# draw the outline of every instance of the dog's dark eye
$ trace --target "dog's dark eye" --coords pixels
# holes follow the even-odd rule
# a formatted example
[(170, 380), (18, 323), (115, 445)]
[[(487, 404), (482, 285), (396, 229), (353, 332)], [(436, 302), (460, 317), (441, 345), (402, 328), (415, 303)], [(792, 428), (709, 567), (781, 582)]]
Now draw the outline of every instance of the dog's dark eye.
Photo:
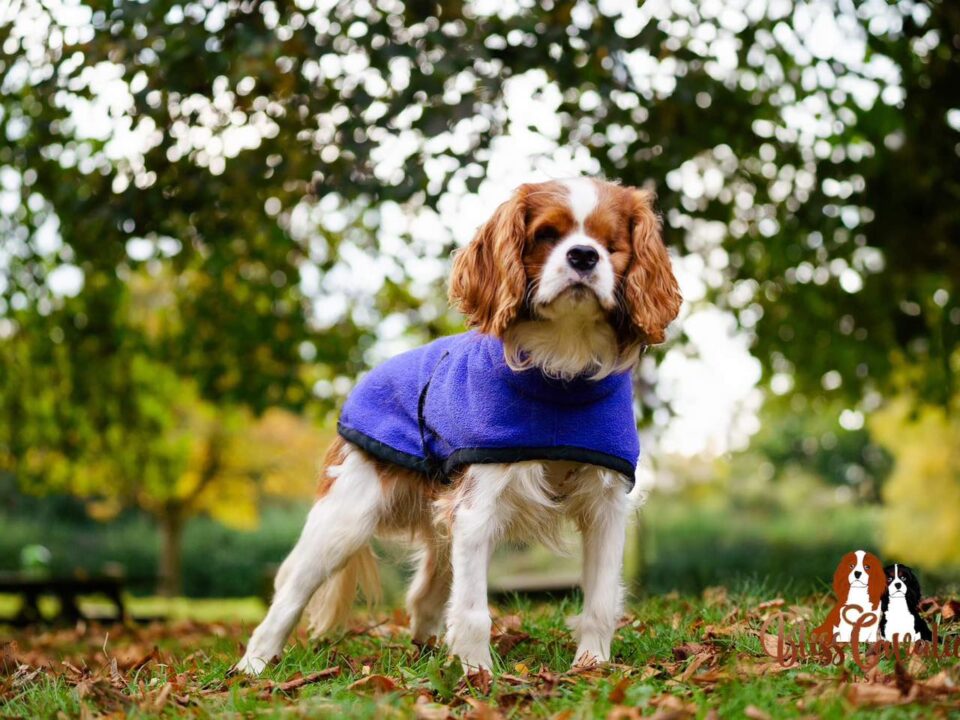
[(864, 567), (865, 570), (869, 570), (870, 566), (865, 564)]
[(536, 230), (535, 239), (537, 242), (554, 243), (559, 240), (560, 234), (556, 228), (549, 226)]

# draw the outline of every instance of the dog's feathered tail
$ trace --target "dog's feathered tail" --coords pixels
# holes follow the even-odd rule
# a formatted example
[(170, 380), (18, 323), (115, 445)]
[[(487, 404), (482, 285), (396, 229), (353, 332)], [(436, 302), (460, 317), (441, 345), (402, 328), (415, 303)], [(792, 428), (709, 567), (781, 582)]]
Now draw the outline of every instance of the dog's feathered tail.
[[(366, 545), (350, 557), (345, 564), (319, 587), (310, 600), (305, 610), (309, 632), (312, 637), (319, 637), (347, 624), (358, 590), (368, 604), (373, 604), (379, 601), (381, 596), (380, 578), (376, 555), (370, 545)], [(275, 580), (275, 588), (279, 589), (287, 578), (289, 571), (285, 563), (280, 567)]]

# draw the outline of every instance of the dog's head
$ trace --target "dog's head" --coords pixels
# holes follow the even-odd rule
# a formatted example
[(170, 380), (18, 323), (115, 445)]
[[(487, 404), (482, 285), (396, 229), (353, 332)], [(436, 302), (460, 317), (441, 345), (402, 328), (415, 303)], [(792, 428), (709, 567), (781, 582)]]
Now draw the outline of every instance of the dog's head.
[(595, 307), (594, 321), (608, 324), (615, 334), (623, 358), (629, 361), (642, 347), (663, 342), (666, 328), (679, 312), (681, 297), (660, 232), (661, 222), (654, 208), (654, 195), (649, 191), (586, 178), (521, 185), (479, 230), (471, 243), (456, 255), (450, 283), (450, 299), (466, 315), (468, 324), (500, 339), (517, 320), (547, 318)]
[(882, 569), (882, 563), (874, 554), (861, 550), (850, 552), (843, 556), (835, 572), (833, 582), (834, 592), (839, 600), (845, 601), (851, 589), (867, 589), (871, 603), (875, 606), (879, 604), (887, 585), (886, 578)]
[(921, 590), (919, 581), (910, 567), (900, 564), (888, 565), (884, 570), (886, 582), (886, 592), (889, 598), (905, 598), (909, 608), (916, 609), (921, 599)]

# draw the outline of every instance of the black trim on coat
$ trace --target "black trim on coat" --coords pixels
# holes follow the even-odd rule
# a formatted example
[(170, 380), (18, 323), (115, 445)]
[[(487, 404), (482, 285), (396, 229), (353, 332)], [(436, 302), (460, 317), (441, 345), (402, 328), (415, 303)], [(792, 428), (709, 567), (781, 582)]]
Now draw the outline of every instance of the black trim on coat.
[[(597, 451), (574, 446), (551, 446), (547, 447), (482, 448), (464, 448), (454, 451), (443, 463), (443, 473), (448, 476), (463, 465), (474, 464), (505, 463), (545, 460), (568, 461), (600, 466), (623, 475), (629, 489), (635, 485), (635, 466), (622, 458)], [(419, 472), (429, 475), (433, 467), (428, 460), (396, 449), (357, 430), (346, 427), (338, 422), (338, 433), (345, 439), (380, 459)]]

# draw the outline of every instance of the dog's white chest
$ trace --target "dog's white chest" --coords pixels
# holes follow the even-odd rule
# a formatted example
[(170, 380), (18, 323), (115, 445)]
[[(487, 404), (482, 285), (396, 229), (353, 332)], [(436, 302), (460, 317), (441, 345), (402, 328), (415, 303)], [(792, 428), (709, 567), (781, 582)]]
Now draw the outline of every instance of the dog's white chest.
[(846, 603), (841, 610), (841, 616), (838, 625), (834, 627), (834, 633), (838, 638), (840, 642), (851, 642), (854, 628), (862, 616), (869, 613), (873, 615), (872, 622), (868, 624), (866, 618), (859, 628), (858, 637), (859, 642), (873, 642), (877, 639), (880, 614), (880, 609), (871, 603), (866, 589), (850, 588)]
[(915, 621), (907, 606), (904, 598), (891, 598), (885, 617), (883, 639), (892, 641), (896, 635), (902, 642), (909, 634), (912, 639), (916, 639)]

